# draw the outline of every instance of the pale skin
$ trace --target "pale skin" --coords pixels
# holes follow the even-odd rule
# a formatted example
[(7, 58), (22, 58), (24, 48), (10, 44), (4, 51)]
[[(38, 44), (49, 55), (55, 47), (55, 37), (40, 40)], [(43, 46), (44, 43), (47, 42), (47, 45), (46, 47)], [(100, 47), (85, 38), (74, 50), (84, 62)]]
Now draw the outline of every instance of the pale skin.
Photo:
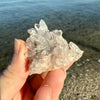
[(29, 81), (29, 75), (28, 60), (25, 56), (25, 54), (27, 51), (27, 49), (24, 41), (19, 39), (16, 39), (14, 45), (14, 54), (11, 62), (5, 70), (5, 71), (2, 72), (0, 76), (0, 100), (58, 100), (60, 94), (64, 84), (64, 82), (66, 75), (66, 71), (73, 63), (70, 64), (60, 69), (54, 70), (56, 71), (45, 72), (41, 74), (37, 74), (32, 78)]

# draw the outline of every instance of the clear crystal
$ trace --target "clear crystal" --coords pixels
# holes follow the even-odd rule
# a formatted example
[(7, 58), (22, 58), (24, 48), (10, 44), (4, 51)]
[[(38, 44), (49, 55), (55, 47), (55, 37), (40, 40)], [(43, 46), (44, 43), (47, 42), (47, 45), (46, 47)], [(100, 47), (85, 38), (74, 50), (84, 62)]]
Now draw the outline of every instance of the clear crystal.
[(35, 24), (34, 27), (34, 28), (29, 29), (28, 32), (30, 35), (27, 39), (26, 41), (26, 45), (28, 49), (28, 53), (27, 51), (26, 55), (28, 58), (30, 63), (29, 66), (30, 71), (30, 75), (32, 74), (36, 74), (36, 73), (40, 74), (40, 73), (53, 70), (58, 69), (64, 66), (66, 66), (72, 62), (74, 62), (76, 61), (82, 56), (83, 52), (84, 51), (80, 50), (78, 46), (72, 42), (71, 42), (68, 44), (66, 40), (62, 37), (62, 32), (63, 34), (62, 30), (57, 30), (49, 31), (47, 26), (44, 20), (40, 20), (39, 24)]

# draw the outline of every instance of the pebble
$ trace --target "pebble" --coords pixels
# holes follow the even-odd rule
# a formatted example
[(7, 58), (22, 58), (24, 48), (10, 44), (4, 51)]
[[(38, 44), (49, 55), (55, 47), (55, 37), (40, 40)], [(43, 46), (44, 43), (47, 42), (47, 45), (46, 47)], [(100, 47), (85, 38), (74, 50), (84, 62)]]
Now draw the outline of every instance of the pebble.
[(81, 74), (80, 72), (80, 76), (83, 76), (82, 72)]
[(76, 78), (76, 76), (74, 75), (71, 76), (74, 78)]
[(99, 64), (100, 63), (100, 59), (98, 59)]
[(86, 61), (83, 61), (83, 65), (85, 62)]
[(77, 64), (77, 66), (81, 66), (83, 64), (79, 63), (81, 64)]
[(86, 59), (87, 62), (91, 60), (90, 59)]
[(89, 72), (88, 68), (86, 71)]

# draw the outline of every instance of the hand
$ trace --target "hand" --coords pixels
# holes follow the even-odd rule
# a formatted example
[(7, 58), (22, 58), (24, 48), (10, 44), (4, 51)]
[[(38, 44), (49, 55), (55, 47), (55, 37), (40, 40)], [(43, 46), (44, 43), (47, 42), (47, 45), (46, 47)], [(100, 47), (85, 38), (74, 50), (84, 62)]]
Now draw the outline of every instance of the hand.
[(16, 39), (14, 45), (14, 55), (10, 65), (6, 68), (6, 69), (0, 76), (0, 92), (1, 100), (57, 100), (62, 89), (63, 88), (64, 80), (66, 76), (66, 71), (72, 64), (72, 63), (69, 65), (60, 69), (53, 71), (43, 73), (39, 75), (39, 74), (34, 75), (31, 79), (29, 76), (29, 74), (28, 61), (24, 54), (27, 52), (27, 49), (24, 41)]

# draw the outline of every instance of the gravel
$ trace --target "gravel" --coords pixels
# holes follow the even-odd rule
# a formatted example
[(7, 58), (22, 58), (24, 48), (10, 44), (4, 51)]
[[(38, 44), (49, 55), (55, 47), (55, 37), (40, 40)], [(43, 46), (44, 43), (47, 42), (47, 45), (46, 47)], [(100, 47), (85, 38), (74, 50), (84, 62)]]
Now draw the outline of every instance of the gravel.
[[(61, 94), (59, 98), (59, 100), (100, 100), (100, 64), (97, 59), (98, 59), (97, 56), (93, 58), (90, 58), (92, 57), (85, 59), (87, 60), (83, 59), (82, 60), (75, 63), (67, 72), (67, 77), (66, 77), (64, 86)], [(98, 54), (100, 54), (99, 52)]]

